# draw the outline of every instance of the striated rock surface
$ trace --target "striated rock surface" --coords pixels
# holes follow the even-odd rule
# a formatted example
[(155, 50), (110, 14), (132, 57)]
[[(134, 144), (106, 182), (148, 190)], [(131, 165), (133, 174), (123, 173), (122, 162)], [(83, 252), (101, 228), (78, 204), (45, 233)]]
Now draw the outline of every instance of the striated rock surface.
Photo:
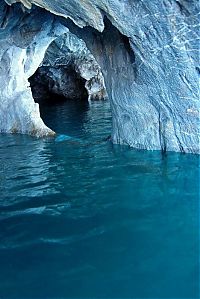
[[(198, 53), (199, 47), (198, 38), (198, 1), (194, 0), (189, 1), (183, 0), (136, 0), (132, 1), (122, 0), (62, 0), (58, 1), (48, 0), (18, 0), (28, 9), (32, 9), (29, 16), (24, 12), (25, 21), (28, 26), (26, 30), (32, 37), (34, 34), (34, 41), (26, 38), (28, 34), (24, 35), (20, 29), (24, 21), (18, 6), (12, 11), (13, 17), (7, 17), (1, 12), (1, 19), (2, 26), (0, 42), (5, 50), (0, 53), (7, 52), (9, 58), (4, 57), (1, 61), (8, 66), (3, 69), (10, 69), (13, 77), (16, 76), (16, 65), (21, 65), (24, 58), (29, 60), (29, 65), (35, 69), (35, 54), (27, 58), (25, 53), (29, 47), (33, 49), (34, 42), (43, 49), (47, 46), (43, 39), (53, 39), (55, 35), (55, 26), (52, 19), (56, 22), (56, 28), (62, 31), (64, 27), (69, 28), (72, 33), (83, 39), (100, 66), (104, 76), (106, 88), (111, 102), (113, 121), (113, 127), (112, 138), (113, 142), (127, 144), (140, 149), (161, 149), (165, 151), (170, 150), (197, 153), (199, 149), (199, 112), (198, 77), (199, 73), (198, 62)], [(19, 122), (21, 114), (17, 115), (13, 109), (13, 99), (16, 95), (16, 91), (21, 93), (21, 99), (18, 108), (27, 111), (27, 107), (24, 103), (27, 95), (23, 97), (21, 88), (25, 91), (26, 78), (33, 74), (27, 72), (22, 81), (8, 79), (3, 81), (5, 86), (13, 86), (13, 81), (17, 82), (18, 89), (11, 87), (9, 89), (10, 94), (5, 92), (6, 101), (10, 108), (10, 115)], [(38, 10), (31, 3), (51, 11), (48, 15), (42, 9), (37, 20), (33, 17)], [(10, 124), (4, 108), (4, 121), (0, 118), (0, 127), (7, 131), (9, 126), (5, 126), (5, 120)], [(10, 42), (14, 37), (13, 30), (18, 33), (17, 43)], [(28, 114), (34, 123), (35, 116), (30, 108)], [(11, 53), (15, 49), (15, 65)], [(16, 0), (6, 0), (11, 5)], [(32, 29), (35, 25), (38, 29), (33, 33)], [(40, 20), (46, 18), (41, 25)], [(4, 5), (4, 10), (10, 9)], [(53, 19), (53, 13), (57, 16)], [(27, 20), (32, 15), (32, 19)], [(16, 60), (21, 63), (16, 64)]]

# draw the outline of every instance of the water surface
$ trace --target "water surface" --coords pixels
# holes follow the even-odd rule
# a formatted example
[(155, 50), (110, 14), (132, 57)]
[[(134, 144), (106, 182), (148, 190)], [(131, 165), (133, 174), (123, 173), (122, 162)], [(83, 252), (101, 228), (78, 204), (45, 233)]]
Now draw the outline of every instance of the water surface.
[(170, 153), (164, 157), (158, 152), (137, 151), (123, 146), (113, 146), (109, 141), (105, 141), (111, 130), (111, 117), (108, 103), (68, 102), (60, 105), (43, 107), (41, 111), (46, 123), (59, 134), (66, 134), (76, 138), (71, 141), (56, 142), (54, 138), (38, 139), (29, 136), (11, 135), (0, 135), (0, 298), (154, 298), (198, 298), (199, 276), (199, 156)]

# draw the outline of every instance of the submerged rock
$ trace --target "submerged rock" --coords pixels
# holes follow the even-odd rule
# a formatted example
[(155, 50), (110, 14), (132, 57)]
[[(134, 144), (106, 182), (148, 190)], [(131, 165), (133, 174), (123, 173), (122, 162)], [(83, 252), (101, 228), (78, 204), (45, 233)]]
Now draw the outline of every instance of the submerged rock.
[(56, 142), (73, 141), (80, 141), (80, 139), (76, 138), (66, 135), (61, 134), (63, 135), (58, 135), (55, 139)]
[[(197, 0), (186, 1), (182, 0), (141, 0), (133, 1), (99, 0), (69, 1), (37, 0), (23, 0), (19, 1), (28, 9), (32, 9), (30, 13), (20, 11), (19, 5), (15, 5), (10, 8), (0, 0), (4, 11), (0, 14), (1, 31), (0, 40), (1, 76), (3, 84), (0, 91), (2, 103), (0, 113), (0, 130), (9, 132), (15, 123), (17, 123), (19, 132), (30, 132), (34, 124), (37, 132), (45, 128), (41, 120), (28, 88), (27, 80), (36, 70), (43, 59), (44, 53), (56, 35), (62, 35), (67, 28), (74, 34), (85, 41), (88, 48), (102, 69), (106, 87), (111, 104), (113, 122), (112, 141), (118, 143), (126, 144), (139, 149), (160, 149), (164, 151), (177, 151), (199, 153), (199, 126), (198, 63), (198, 15), (199, 9)], [(27, 118), (29, 126), (26, 130), (23, 125)], [(32, 3), (52, 13), (48, 13), (32, 5)], [(6, 0), (7, 3), (20, 2), (13, 0)], [(9, 70), (9, 76), (4, 74)]]

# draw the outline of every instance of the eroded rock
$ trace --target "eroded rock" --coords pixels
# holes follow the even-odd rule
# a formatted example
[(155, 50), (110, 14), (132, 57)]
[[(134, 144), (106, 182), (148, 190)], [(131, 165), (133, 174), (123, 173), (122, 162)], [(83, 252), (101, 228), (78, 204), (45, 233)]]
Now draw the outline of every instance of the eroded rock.
[[(57, 16), (54, 20), (69, 28), (71, 32), (82, 38), (102, 69), (106, 87), (111, 103), (113, 122), (112, 142), (127, 144), (140, 149), (156, 149), (189, 152), (195, 153), (199, 152), (199, 121), (198, 54), (199, 49), (198, 36), (198, 16), (199, 10), (197, 1), (173, 0), (139, 0), (135, 1), (117, 0), (70, 0), (66, 1), (40, 0), (20, 0), (27, 8), (31, 9), (31, 3), (44, 8)], [(7, 46), (7, 54), (3, 55), (1, 50), (2, 63), (12, 70), (13, 76), (19, 70), (12, 64), (13, 57), (11, 53), (14, 46), (19, 62), (25, 51), (17, 42), (8, 44), (11, 34), (11, 29), (21, 33), (17, 40), (24, 44), (24, 39), (32, 45), (26, 32), (30, 32), (29, 36), (34, 34), (30, 29), (25, 30), (25, 34), (19, 30), (21, 23), (12, 21), (1, 14), (1, 21), (3, 29), (1, 35), (1, 44), (5, 50), (5, 42)], [(4, 120), (0, 125), (8, 132), (8, 125), (5, 129), (5, 123), (9, 117), (5, 115), (8, 110), (13, 117), (13, 121), (18, 118), (13, 110), (13, 97), (17, 95), (13, 85), (5, 94), (8, 109), (4, 110)], [(25, 89), (25, 82), (14, 80), (3, 81), (5, 86), (10, 86), (17, 82), (18, 89)], [(55, 27), (52, 22), (50, 13), (47, 27), (50, 31)], [(35, 42), (45, 44), (41, 40), (41, 31), (35, 37)], [(17, 108), (26, 110), (23, 100)], [(14, 17), (19, 19), (19, 10), (15, 10)], [(40, 18), (44, 17), (45, 13), (41, 9)], [(30, 58), (30, 65), (34, 65), (34, 59)], [(47, 37), (47, 32), (43, 31), (43, 38)], [(5, 0), (10, 3), (17, 2), (14, 0)], [(37, 28), (39, 22), (35, 20)], [(31, 23), (28, 20), (29, 29)], [(33, 109), (29, 109), (30, 115)], [(36, 14), (33, 10), (31, 14)], [(4, 38), (2, 43), (2, 33)], [(22, 117), (20, 112), (19, 119)]]
[(61, 34), (65, 33), (68, 30), (53, 18), (55, 17), (44, 11), (41, 15), (40, 9), (34, 8), (31, 13), (24, 13), (19, 5), (8, 7), (5, 3), (1, 1), (0, 22), (1, 26), (0, 33), (0, 132), (15, 133), (26, 133), (38, 136), (51, 135), (55, 133), (47, 128), (40, 117), (39, 109), (39, 105), (35, 103), (29, 85), (28, 78), (36, 71), (44, 57), (46, 49), (53, 40)]

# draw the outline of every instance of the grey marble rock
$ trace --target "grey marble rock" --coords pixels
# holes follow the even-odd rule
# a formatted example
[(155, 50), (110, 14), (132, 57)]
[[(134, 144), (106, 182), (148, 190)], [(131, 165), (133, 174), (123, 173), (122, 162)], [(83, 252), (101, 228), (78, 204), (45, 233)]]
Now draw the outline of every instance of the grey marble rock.
[[(24, 33), (20, 29), (23, 17), (18, 7), (12, 13), (12, 18), (6, 13), (0, 15), (2, 26), (0, 36), (1, 50), (7, 44), (7, 55), (1, 60), (3, 65), (7, 64), (13, 75), (16, 76), (16, 66), (13, 62), (12, 50), (15, 46), (17, 61), (21, 61), (22, 53), (33, 46), (34, 42), (44, 46), (44, 37), (49, 37), (49, 32), (55, 31), (55, 21), (60, 31), (67, 27), (71, 32), (84, 40), (88, 48), (99, 64), (104, 76), (106, 88), (111, 104), (113, 121), (112, 138), (113, 142), (130, 145), (135, 148), (142, 149), (199, 153), (199, 65), (199, 46), (198, 23), (199, 9), (197, 0), (132, 0), (62, 0), (58, 1), (48, 0), (18, 0), (31, 12), (28, 18), (27, 11), (23, 13), (27, 26)], [(14, 82), (9, 80), (3, 86), (10, 86), (9, 93), (5, 93), (8, 110), (13, 119), (20, 121), (20, 109), (26, 111), (25, 98), (21, 97), (21, 102), (18, 106), (19, 115), (12, 109), (13, 99), (16, 95), (15, 89), (11, 86)], [(30, 69), (35, 69), (34, 54), (28, 57), (24, 54)], [(46, 16), (48, 20), (44, 28), (39, 21)], [(32, 3), (50, 12), (47, 17), (45, 10), (36, 10)], [(19, 82), (18, 89), (24, 89), (25, 82)], [(0, 119), (0, 128), (8, 129)], [(11, 5), (16, 0), (6, 0)], [(36, 21), (34, 17), (37, 11), (39, 15)], [(32, 112), (30, 108), (29, 115), (33, 120)], [(26, 72), (26, 78), (32, 74)], [(11, 43), (10, 39), (15, 40), (15, 44)], [(9, 10), (7, 6), (3, 5), (5, 10)], [(38, 30), (30, 30), (35, 26)], [(43, 40), (40, 39), (43, 33)], [(42, 34), (41, 26), (44, 30)], [(0, 55), (2, 59), (2, 50)]]

